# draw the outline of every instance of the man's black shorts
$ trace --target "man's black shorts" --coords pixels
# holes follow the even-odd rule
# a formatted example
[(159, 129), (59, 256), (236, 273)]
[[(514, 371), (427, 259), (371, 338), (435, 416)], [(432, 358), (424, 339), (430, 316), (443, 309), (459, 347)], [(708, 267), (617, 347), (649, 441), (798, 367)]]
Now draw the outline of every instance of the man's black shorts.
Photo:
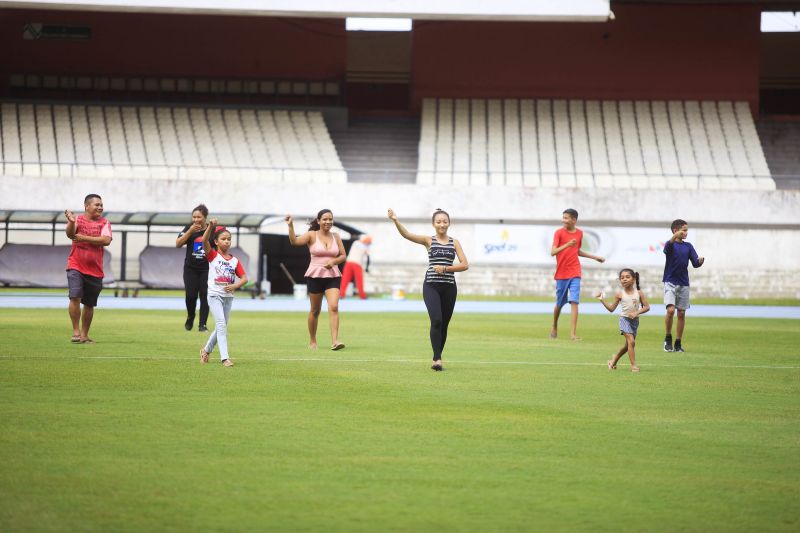
[(99, 295), (102, 289), (102, 278), (86, 275), (74, 269), (68, 269), (67, 274), (69, 293), (69, 298), (81, 298), (81, 304), (91, 307), (96, 307)]

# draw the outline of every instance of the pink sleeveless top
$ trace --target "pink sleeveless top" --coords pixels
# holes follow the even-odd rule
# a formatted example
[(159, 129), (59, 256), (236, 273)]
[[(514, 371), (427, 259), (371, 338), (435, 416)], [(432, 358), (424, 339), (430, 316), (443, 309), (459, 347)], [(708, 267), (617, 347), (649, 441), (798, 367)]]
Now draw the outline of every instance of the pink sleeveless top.
[(339, 250), (337, 242), (334, 236), (330, 249), (326, 249), (319, 237), (318, 231), (314, 244), (309, 246), (311, 258), (309, 267), (305, 273), (305, 277), (318, 278), (330, 278), (341, 277), (341, 273), (337, 264), (330, 269), (326, 268), (325, 265), (329, 260), (336, 258), (339, 254)]

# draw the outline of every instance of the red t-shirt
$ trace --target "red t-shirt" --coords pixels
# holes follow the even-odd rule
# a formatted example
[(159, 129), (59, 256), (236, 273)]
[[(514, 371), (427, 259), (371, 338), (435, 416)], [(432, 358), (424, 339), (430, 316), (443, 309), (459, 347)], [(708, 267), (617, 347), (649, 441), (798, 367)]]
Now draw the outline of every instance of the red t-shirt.
[(559, 280), (581, 277), (581, 267), (578, 254), (581, 247), (583, 234), (581, 230), (577, 228), (572, 234), (562, 227), (554, 233), (553, 243), (553, 247), (559, 247), (574, 239), (578, 240), (576, 246), (566, 248), (556, 255), (556, 260), (557, 264), (554, 279)]
[[(103, 264), (104, 246), (92, 244), (85, 242), (73, 242), (71, 251), (67, 263), (67, 270), (72, 269), (77, 270), (85, 275), (102, 278), (104, 277)], [(83, 215), (77, 215), (76, 220), (76, 234), (93, 237), (112, 236), (111, 226), (107, 219), (102, 217), (92, 220)]]

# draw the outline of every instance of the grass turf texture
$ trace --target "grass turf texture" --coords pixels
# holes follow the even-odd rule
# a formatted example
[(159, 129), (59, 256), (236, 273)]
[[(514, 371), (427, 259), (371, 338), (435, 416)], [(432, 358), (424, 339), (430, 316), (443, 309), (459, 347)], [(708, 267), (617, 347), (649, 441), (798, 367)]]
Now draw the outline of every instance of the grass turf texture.
[[(764, 306), (800, 306), (800, 298), (734, 298), (700, 297), (692, 296), (692, 305), (741, 305)], [(485, 295), (461, 294), (460, 299), (466, 301), (504, 301), (527, 302), (553, 302), (553, 295)], [(0, 297), (7, 296), (67, 296), (67, 289), (26, 288), (20, 287), (0, 287)], [(183, 290), (163, 290), (143, 289), (139, 291), (138, 297), (146, 298), (151, 297), (175, 297), (182, 298), (186, 295)], [(409, 300), (422, 300), (422, 293), (406, 293), (405, 298)], [(392, 299), (392, 294), (369, 294), (371, 299)], [(251, 292), (240, 290), (234, 294), (239, 298), (252, 298)], [(594, 301), (591, 296), (592, 290), (584, 290), (584, 298), (588, 301)], [(108, 287), (104, 289), (103, 296), (113, 294), (113, 289)], [(277, 299), (291, 297), (291, 295), (276, 295)]]
[[(685, 355), (661, 352), (662, 316), (643, 316), (637, 350), (641, 374), (631, 374), (626, 356), (615, 373), (606, 370), (605, 360), (623, 341), (616, 331), (617, 316), (582, 316), (578, 327), (584, 341), (547, 340), (549, 316), (456, 315), (450, 329), (443, 374), (429, 371), (428, 318), (422, 314), (343, 314), (344, 352), (307, 351), (304, 313), (237, 313), (234, 305), (230, 333), (234, 368), (199, 364), (197, 353), (206, 335), (184, 331), (182, 313), (97, 310), (92, 333), (97, 345), (70, 345), (67, 311), (0, 309), (0, 443), (5, 454), (0, 465), (0, 530), (79, 530), (84, 531), (209, 530), (339, 531), (416, 530), (489, 531), (538, 530), (798, 530), (800, 491), (800, 364), (797, 321), (688, 318)], [(325, 312), (320, 320), (321, 344), (329, 342)]]

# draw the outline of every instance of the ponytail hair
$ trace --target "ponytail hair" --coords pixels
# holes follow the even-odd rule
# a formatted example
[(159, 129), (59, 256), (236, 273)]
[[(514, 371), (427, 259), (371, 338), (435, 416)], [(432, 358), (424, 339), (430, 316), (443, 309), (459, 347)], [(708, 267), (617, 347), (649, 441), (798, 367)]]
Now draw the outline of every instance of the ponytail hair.
[(618, 277), (619, 277), (625, 272), (629, 272), (633, 277), (635, 281), (636, 289), (640, 291), (640, 277), (639, 273), (630, 268), (623, 268), (619, 273)]
[(448, 213), (440, 208), (436, 208), (432, 216), (432, 224), (435, 220), (436, 216), (440, 214), (444, 214), (448, 218), (448, 222), (450, 222), (450, 217)]
[(316, 231), (320, 230), (320, 226), (319, 221), (324, 214), (333, 212), (329, 209), (321, 209), (318, 213), (315, 219), (310, 220), (308, 224), (311, 231)]

